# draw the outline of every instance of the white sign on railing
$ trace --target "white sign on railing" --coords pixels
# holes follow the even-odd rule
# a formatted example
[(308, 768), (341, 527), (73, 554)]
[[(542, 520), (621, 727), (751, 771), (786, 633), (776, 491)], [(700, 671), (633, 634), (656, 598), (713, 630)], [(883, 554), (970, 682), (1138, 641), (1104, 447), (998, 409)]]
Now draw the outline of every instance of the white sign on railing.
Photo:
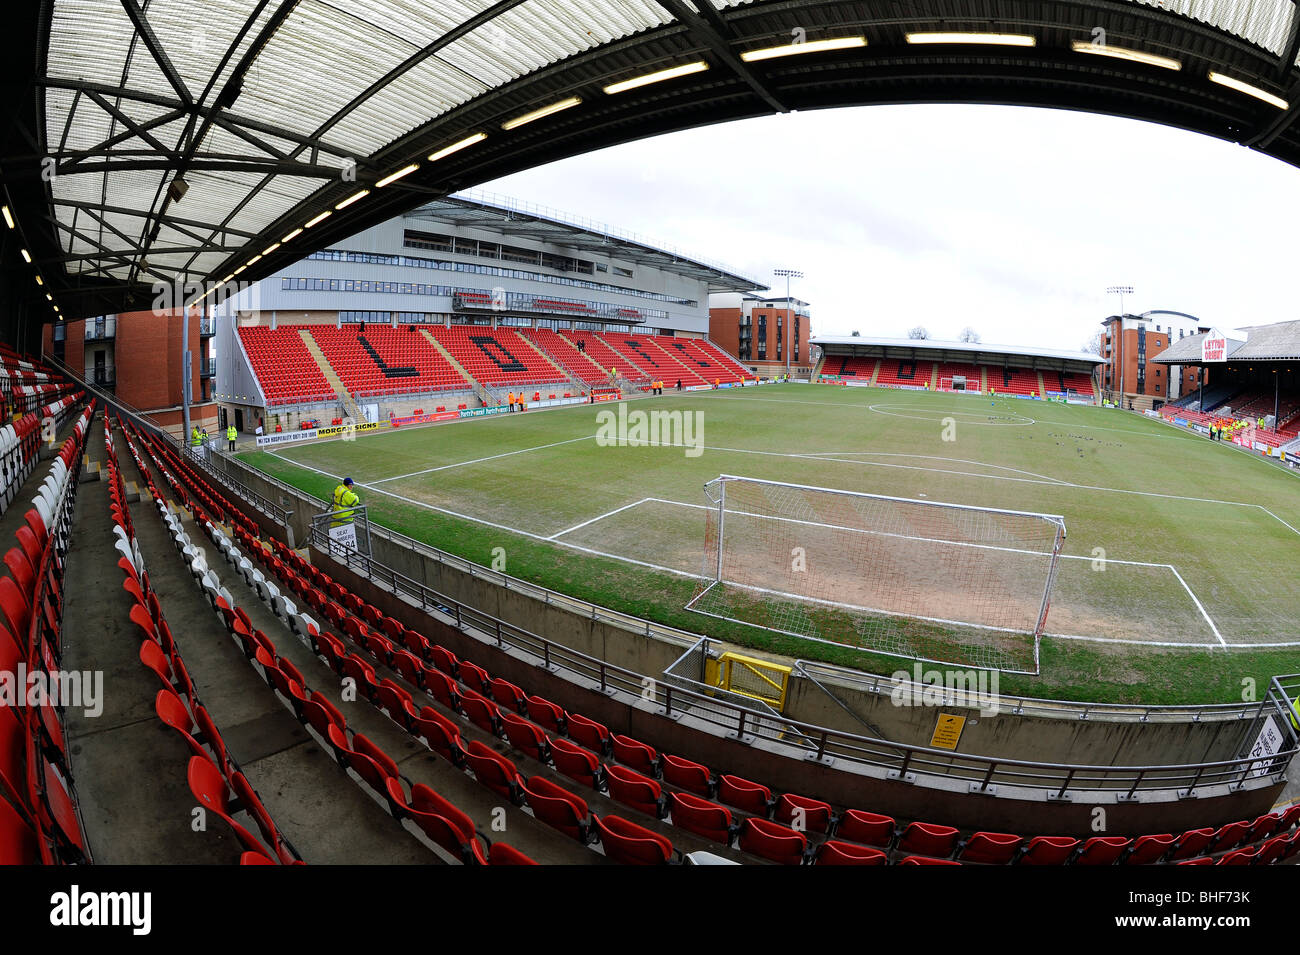
[(1273, 717), (1268, 715), (1254, 744), (1246, 758), (1250, 759), (1263, 758), (1263, 761), (1252, 769), (1250, 775), (1254, 777), (1266, 775), (1271, 771), (1273, 762), (1269, 757), (1275, 756), (1283, 749), (1285, 741), (1282, 733)]

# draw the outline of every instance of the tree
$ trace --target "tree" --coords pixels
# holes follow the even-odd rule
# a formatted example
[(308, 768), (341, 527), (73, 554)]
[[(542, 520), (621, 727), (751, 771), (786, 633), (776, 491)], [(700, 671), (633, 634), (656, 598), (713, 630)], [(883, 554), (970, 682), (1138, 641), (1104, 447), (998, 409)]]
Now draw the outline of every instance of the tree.
[(1103, 331), (1099, 328), (1083, 346), (1082, 350), (1086, 353), (1100, 355), (1102, 354), (1102, 347)]
[(959, 341), (966, 343), (975, 343), (977, 344), (981, 342), (981, 337), (972, 327), (968, 326), (961, 331), (959, 337)]
[(919, 340), (924, 339), (929, 339), (930, 336), (928, 330), (922, 326), (916, 326), (908, 331), (907, 336), (910, 339), (915, 339)]

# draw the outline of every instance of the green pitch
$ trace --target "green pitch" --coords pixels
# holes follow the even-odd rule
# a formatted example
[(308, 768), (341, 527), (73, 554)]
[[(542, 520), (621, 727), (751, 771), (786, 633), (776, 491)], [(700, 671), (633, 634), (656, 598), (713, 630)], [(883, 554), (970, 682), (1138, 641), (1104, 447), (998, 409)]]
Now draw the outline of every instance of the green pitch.
[[(1040, 676), (1003, 679), (1007, 692), (1110, 701), (1164, 703), (1240, 700), (1248, 678), (1261, 694), (1268, 676), (1300, 670), (1300, 589), (1293, 568), (1300, 545), (1300, 479), (1269, 462), (1131, 413), (1016, 399), (879, 389), (791, 385), (684, 394), (627, 403), (623, 419), (616, 403), (492, 417), (241, 454), (242, 460), (324, 499), (344, 474), (353, 477), (374, 521), (486, 565), (503, 556), (508, 573), (585, 599), (765, 651), (892, 673), (903, 661), (710, 618), (682, 609), (696, 589), (704, 561), (704, 484), (722, 473), (893, 496), (1064, 515), (1068, 532), (1045, 630)], [(681, 412), (638, 432), (636, 412)]]

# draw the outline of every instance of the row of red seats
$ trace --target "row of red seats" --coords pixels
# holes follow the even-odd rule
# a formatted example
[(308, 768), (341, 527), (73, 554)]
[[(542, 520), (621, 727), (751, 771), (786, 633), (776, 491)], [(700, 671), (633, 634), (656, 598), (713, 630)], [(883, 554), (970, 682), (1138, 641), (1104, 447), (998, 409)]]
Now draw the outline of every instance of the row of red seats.
[(484, 385), (539, 384), (549, 382), (562, 382), (566, 379), (552, 364), (540, 355), (512, 329), (502, 327), (494, 330), (486, 326), (434, 326), (430, 332), (468, 373)]
[(603, 384), (608, 380), (608, 373), (599, 364), (577, 348), (568, 339), (551, 329), (537, 328), (535, 329), (519, 329), (518, 333), (527, 338), (558, 361), (586, 385)]
[[(378, 394), (422, 393), (469, 388), (469, 384), (415, 326), (405, 326), (400, 329), (380, 324), (368, 324), (363, 331), (359, 325), (310, 327), (310, 333), (349, 392), (359, 396)], [(375, 358), (376, 354), (384, 364), (382, 368)]]
[[(1205, 850), (1209, 841), (1197, 845), (1197, 836), (1097, 837), (1084, 843), (1065, 837), (976, 833), (963, 842), (957, 829), (914, 821), (900, 830), (891, 818), (849, 809), (837, 816), (829, 804), (787, 793), (774, 799), (766, 787), (732, 776), (714, 776), (707, 768), (613, 733), (579, 714), (572, 714), (487, 673), (380, 613), (276, 541), (274, 551), (261, 554), (290, 584), (376, 662), (391, 667), (403, 680), (432, 695), (436, 701), (536, 758), (547, 757), (560, 772), (652, 816), (670, 815), (676, 825), (735, 836), (742, 849), (782, 861), (880, 861), (867, 848), (887, 853), (940, 857), (956, 853), (959, 861), (990, 863), (991, 858), (1004, 850), (1023, 864), (1099, 863), (1111, 852), (1110, 863), (1125, 855), (1131, 864)], [(585, 819), (575, 801), (546, 786), (529, 801), (528, 788), (537, 777), (525, 781), (508, 759), (463, 742), (455, 725), (427, 706), (417, 711), (409, 691), (390, 680), (380, 680), (371, 662), (347, 650), (335, 634), (314, 633), (316, 652), (338, 672), (350, 676), (370, 699), (449, 760), (461, 761), (503, 793), (537, 811), (534, 800), (548, 806), (541, 811), (568, 815), (575, 832)], [(806, 831), (821, 831), (838, 843), (878, 840), (883, 830), (889, 831), (885, 846), (818, 846), (809, 857)], [(703, 798), (717, 792), (722, 801), (753, 814), (738, 825)], [(664, 838), (642, 828), (635, 836), (643, 850), (650, 842), (662, 848)], [(1256, 839), (1265, 837), (1271, 818), (1261, 818), (1246, 826)], [(1231, 832), (1211, 833), (1214, 851), (1229, 849)], [(683, 790), (670, 792), (666, 801), (655, 779), (660, 776)], [(1294, 817), (1271, 817), (1275, 831), (1292, 826)], [(614, 754), (623, 766), (601, 763), (596, 753)], [(803, 831), (780, 825), (797, 817)], [(1289, 844), (1278, 843), (1269, 852), (1285, 851)], [(569, 803), (570, 813), (547, 798)], [(548, 733), (566, 732), (571, 742)], [(1166, 847), (1154, 857), (1152, 846)]]
[[(77, 864), (91, 861), (81, 823), (65, 737), (60, 701), (47, 699), (34, 703), (23, 692), (14, 706), (0, 707), (0, 864)], [(56, 673), (62, 653), (63, 572), (73, 506), (76, 498), (83, 448), (94, 410), (86, 408), (53, 463), (51, 472), (15, 535), (17, 544), (3, 558), (10, 575), (0, 579), (0, 672)]]
[[(268, 863), (301, 864), (300, 856), (281, 835), (265, 805), (228, 750), (221, 733), (201, 701), (141, 559), (117, 461), (111, 446), (111, 422), (105, 413), (108, 469), (115, 502), (114, 521), (131, 542), (131, 550), (118, 562), (124, 573), (123, 587), (135, 600), (129, 617), (145, 636), (138, 653), (142, 664), (157, 676), (162, 685), (155, 697), (155, 712), (161, 722), (178, 734), (191, 752), (186, 774), (191, 792), (205, 810), (217, 816), (231, 831), (241, 848), (241, 863), (250, 852)], [(122, 431), (127, 446), (180, 550), (189, 542), (160, 494), (128, 431)], [(233, 817), (236, 812), (246, 813), (262, 833), (261, 841)]]
[(324, 401), (335, 400), (337, 396), (302, 339), (296, 327), (281, 327), (274, 329), (264, 326), (250, 326), (238, 328), (241, 341), (267, 401), (268, 407), (320, 400)]
[[(271, 639), (255, 628), (245, 612), (226, 599), (214, 586), (207, 591), (232, 637), (239, 643), (246, 657), (282, 701), (315, 736), (324, 748), (383, 804), (390, 805), (396, 819), (409, 819), (436, 843), (467, 863), (494, 864), (514, 864), (531, 861), (504, 843), (495, 843), (484, 853), (477, 833), (467, 816), (429, 787), (418, 783), (412, 785), (398, 771), (395, 763), (380, 747), (361, 734), (352, 732), (336, 706), (324, 694), (313, 690), (291, 660), (278, 654)], [(241, 555), (197, 509), (194, 516), (214, 542), (234, 559)], [(238, 523), (233, 526), (240, 541), (256, 540)], [(163, 472), (176, 491), (181, 489), (164, 467)], [(261, 860), (246, 857), (245, 862), (254, 863)], [(265, 553), (258, 544), (253, 551)]]

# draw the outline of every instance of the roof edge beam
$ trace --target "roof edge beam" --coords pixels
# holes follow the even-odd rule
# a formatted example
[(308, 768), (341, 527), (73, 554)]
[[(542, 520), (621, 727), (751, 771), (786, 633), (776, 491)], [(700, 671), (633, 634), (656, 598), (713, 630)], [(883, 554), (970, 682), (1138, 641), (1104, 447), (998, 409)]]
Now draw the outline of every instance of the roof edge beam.
[(737, 76), (772, 109), (781, 113), (789, 113), (789, 108), (776, 98), (732, 49), (730, 41), (730, 31), (725, 21), (708, 1), (699, 4), (701, 13), (693, 10), (680, 0), (654, 0), (658, 5), (674, 16), (693, 38), (711, 50)]

